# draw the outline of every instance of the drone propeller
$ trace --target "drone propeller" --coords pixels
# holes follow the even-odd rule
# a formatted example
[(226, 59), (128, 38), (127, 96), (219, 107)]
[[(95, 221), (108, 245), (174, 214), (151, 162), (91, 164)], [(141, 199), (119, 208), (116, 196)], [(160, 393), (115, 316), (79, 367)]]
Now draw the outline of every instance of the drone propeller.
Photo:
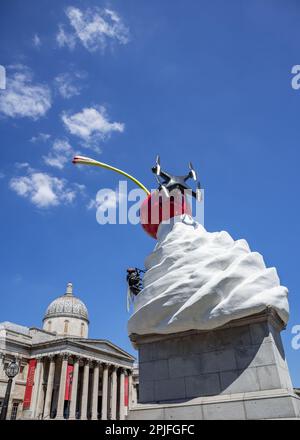
[(202, 194), (200, 184), (200, 182), (197, 182), (196, 195), (196, 200), (199, 202), (201, 202), (202, 198)]
[(189, 162), (190, 176), (195, 182), (197, 180), (197, 176), (196, 171), (195, 171), (193, 166), (191, 162)]
[(159, 186), (159, 187), (163, 192), (166, 197), (169, 198), (170, 196), (169, 192), (165, 185), (161, 183), (161, 182), (156, 174), (155, 173), (155, 177)]
[(170, 198), (170, 194), (168, 190), (165, 185), (161, 184), (161, 188), (164, 194), (167, 198)]
[(160, 175), (161, 171), (160, 161), (160, 157), (158, 154), (156, 157), (156, 175)]

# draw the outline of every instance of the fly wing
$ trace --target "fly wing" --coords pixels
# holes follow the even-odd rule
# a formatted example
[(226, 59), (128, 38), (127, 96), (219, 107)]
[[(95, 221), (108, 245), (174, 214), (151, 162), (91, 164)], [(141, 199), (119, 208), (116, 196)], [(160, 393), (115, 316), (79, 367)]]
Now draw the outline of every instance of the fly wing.
[(127, 312), (129, 312), (130, 306), (130, 299), (131, 301), (130, 293), (130, 289), (128, 286), (127, 291)]
[(160, 175), (161, 170), (160, 161), (160, 157), (161, 156), (157, 155), (156, 160), (156, 174), (159, 175)]
[(197, 180), (197, 176), (196, 171), (195, 171), (193, 166), (191, 162), (189, 162), (189, 164), (190, 174), (189, 174), (191, 178), (195, 181)]
[(133, 295), (131, 291), (130, 287), (128, 287), (127, 292), (127, 312), (129, 312), (130, 308), (130, 304), (133, 303)]

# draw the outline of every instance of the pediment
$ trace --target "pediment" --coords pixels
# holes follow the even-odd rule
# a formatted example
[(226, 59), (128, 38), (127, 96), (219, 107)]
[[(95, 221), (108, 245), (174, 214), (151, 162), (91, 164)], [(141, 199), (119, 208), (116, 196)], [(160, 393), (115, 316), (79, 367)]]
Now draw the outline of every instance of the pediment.
[(87, 339), (79, 339), (81, 340), (77, 340), (77, 342), (82, 343), (86, 346), (88, 346), (94, 349), (113, 355), (121, 356), (126, 358), (130, 360), (134, 360), (136, 358), (130, 354), (120, 348), (109, 341), (105, 340)]

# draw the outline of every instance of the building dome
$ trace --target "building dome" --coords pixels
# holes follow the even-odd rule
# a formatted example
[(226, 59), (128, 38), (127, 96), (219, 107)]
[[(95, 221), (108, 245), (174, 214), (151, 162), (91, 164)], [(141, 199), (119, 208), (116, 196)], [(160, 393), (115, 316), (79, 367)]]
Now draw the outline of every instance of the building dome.
[(46, 311), (44, 319), (52, 317), (51, 318), (60, 316), (64, 316), (75, 317), (86, 320), (88, 323), (88, 312), (87, 308), (83, 302), (78, 298), (73, 295), (73, 288), (72, 283), (68, 283), (66, 292), (64, 295), (57, 298), (51, 302)]
[(44, 330), (55, 332), (58, 334), (69, 335), (83, 337), (87, 337), (87, 330), (89, 322), (87, 306), (77, 297), (73, 295), (73, 287), (72, 283), (68, 283), (67, 286), (66, 293), (51, 302), (46, 311), (43, 321)]

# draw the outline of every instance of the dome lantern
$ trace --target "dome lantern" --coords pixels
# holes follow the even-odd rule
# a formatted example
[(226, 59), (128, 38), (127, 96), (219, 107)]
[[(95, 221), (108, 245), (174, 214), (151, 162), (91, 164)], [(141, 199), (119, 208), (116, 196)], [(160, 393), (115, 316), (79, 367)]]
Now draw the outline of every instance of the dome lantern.
[(72, 296), (73, 296), (73, 285), (70, 281), (67, 285), (67, 287), (65, 295)]

